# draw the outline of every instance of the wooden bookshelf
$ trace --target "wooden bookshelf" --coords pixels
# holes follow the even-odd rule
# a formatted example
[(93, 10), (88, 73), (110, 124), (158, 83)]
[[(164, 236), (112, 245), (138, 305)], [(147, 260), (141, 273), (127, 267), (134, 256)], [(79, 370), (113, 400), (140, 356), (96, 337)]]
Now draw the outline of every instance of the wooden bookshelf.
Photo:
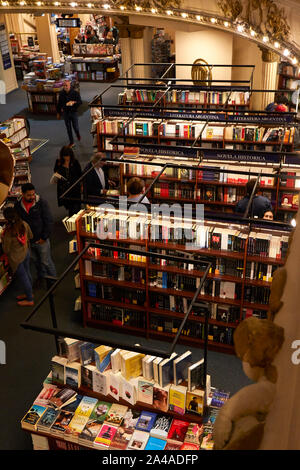
[[(203, 277), (204, 271), (200, 269), (189, 270), (183, 266), (154, 264), (150, 257), (145, 257), (145, 261), (133, 260), (97, 254), (86, 253), (79, 263), (79, 267), (81, 283), (81, 294), (84, 326), (89, 326), (131, 333), (139, 336), (165, 338), (168, 342), (175, 338), (175, 334), (164, 330), (167, 324), (154, 329), (151, 325), (157, 316), (162, 322), (169, 321), (173, 322), (173, 327), (177, 328), (174, 322), (181, 322), (184, 316), (180, 299), (186, 299), (187, 305), (194, 296), (196, 288), (191, 286), (191, 290), (154, 286), (151, 280), (154, 272), (166, 273), (171, 276), (183, 276), (192, 280)], [(215, 312), (222, 311), (228, 309), (228, 320), (211, 316), (208, 321), (209, 328), (221, 328), (220, 332), (229, 335), (223, 342), (213, 341), (207, 342), (210, 349), (234, 353), (232, 343), (227, 343), (232, 336), (234, 330), (244, 316), (246, 309), (256, 312), (260, 312), (264, 319), (269, 308), (268, 303), (262, 303), (258, 299), (267, 299), (270, 291), (271, 282), (260, 273), (261, 278), (256, 278), (245, 269), (251, 263), (258, 266), (265, 265), (274, 268), (284, 264), (284, 259), (261, 256), (252, 254), (248, 243), (251, 232), (246, 230), (244, 239), (245, 243), (241, 246), (240, 251), (230, 251), (218, 249), (205, 248), (199, 249), (187, 248), (182, 244), (175, 242), (150, 241), (150, 227), (148, 227), (148, 239), (143, 240), (127, 239), (108, 239), (107, 243), (111, 246), (110, 251), (115, 246), (126, 248), (130, 245), (142, 248), (141, 257), (144, 251), (151, 250), (155, 259), (155, 249), (167, 254), (185, 253), (206, 257), (219, 263), (222, 259), (226, 270), (226, 259), (230, 264), (230, 269), (234, 269), (232, 263), (237, 263), (238, 268), (241, 272), (241, 277), (235, 275), (221, 274), (213, 271), (208, 274), (207, 281), (214, 282), (227, 282), (235, 284), (235, 297), (231, 298), (226, 295), (219, 296), (201, 292), (197, 301), (203, 304), (214, 305)], [(125, 280), (117, 280), (107, 277), (106, 271), (101, 271), (101, 275), (86, 274), (85, 260), (101, 265), (111, 265), (117, 268), (126, 266), (140, 270), (139, 278), (143, 277), (144, 283)], [(194, 324), (196, 329), (190, 331), (190, 335), (182, 333), (178, 341), (184, 344), (204, 346), (203, 335), (204, 314), (193, 309), (188, 319), (188, 324)], [(85, 231), (83, 213), (76, 221), (78, 251), (83, 249), (87, 241), (104, 241), (98, 239), (96, 234)], [(109, 286), (113, 289), (118, 289), (121, 298), (114, 297), (107, 299), (97, 297), (97, 289), (92, 297), (88, 291), (86, 282), (91, 282), (95, 289)], [(119, 309), (130, 316), (129, 325), (111, 314), (110, 319), (104, 319), (111, 310), (102, 310), (107, 307)], [(162, 306), (166, 303), (170, 302), (171, 296), (180, 307), (174, 311)], [(154, 298), (164, 297), (157, 302), (164, 302), (158, 306), (153, 304)], [(193, 264), (193, 258), (182, 261), (182, 264)], [(273, 233), (278, 236), (287, 234), (277, 229)], [(218, 226), (215, 232), (223, 231)], [(130, 311), (135, 312), (135, 316), (131, 317)], [(263, 267), (257, 267), (257, 277), (259, 270)], [(91, 305), (100, 306), (100, 310)], [(251, 294), (251, 302), (247, 298)], [(135, 296), (130, 297), (129, 291)], [(186, 332), (191, 327), (186, 326)], [(137, 291), (141, 293), (137, 298)], [(110, 295), (114, 295), (112, 290)]]
[(33, 91), (26, 89), (27, 96), (28, 102), (28, 110), (34, 114), (43, 114), (56, 115), (57, 111), (56, 109), (59, 97), (59, 91)]

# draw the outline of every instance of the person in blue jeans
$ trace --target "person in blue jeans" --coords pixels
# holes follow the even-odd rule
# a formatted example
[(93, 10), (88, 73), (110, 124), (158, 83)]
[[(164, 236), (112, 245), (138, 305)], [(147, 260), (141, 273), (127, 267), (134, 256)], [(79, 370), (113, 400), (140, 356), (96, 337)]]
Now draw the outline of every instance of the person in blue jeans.
[(51, 276), (56, 277), (56, 269), (51, 256), (51, 250), (49, 238), (52, 230), (53, 220), (48, 203), (35, 192), (35, 188), (32, 183), (27, 183), (22, 186), (22, 197), (15, 203), (15, 208), (20, 216), (29, 226), (33, 235), (31, 242), (31, 257), (35, 265), (37, 272), (37, 280), (35, 283), (35, 287), (39, 288), (42, 284), (42, 280), (47, 276)]
[(79, 142), (81, 139), (79, 128), (77, 112), (78, 107), (82, 104), (82, 101), (79, 93), (71, 86), (71, 82), (69, 80), (65, 80), (63, 86), (63, 90), (60, 92), (57, 107), (57, 118), (60, 119), (61, 115), (63, 115), (69, 139), (69, 143), (70, 147), (74, 147), (74, 141), (73, 137), (72, 126)]
[(4, 217), (6, 222), (1, 237), (2, 241), (3, 251), (6, 255), (12, 272), (18, 279), (21, 285), (23, 285), (24, 293), (17, 295), (18, 305), (23, 306), (34, 306), (32, 287), (32, 280), (30, 270), (30, 249), (29, 251), (30, 240), (33, 236), (32, 232), (28, 224), (22, 220), (16, 210), (12, 207), (6, 207), (3, 212)]

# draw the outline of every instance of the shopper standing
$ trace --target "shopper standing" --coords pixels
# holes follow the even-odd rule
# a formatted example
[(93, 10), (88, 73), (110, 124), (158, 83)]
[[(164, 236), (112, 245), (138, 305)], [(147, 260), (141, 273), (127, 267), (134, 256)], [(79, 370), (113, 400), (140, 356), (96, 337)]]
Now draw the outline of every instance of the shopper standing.
[(41, 287), (42, 282), (46, 275), (56, 277), (56, 269), (51, 257), (50, 239), (49, 239), (53, 223), (52, 216), (47, 201), (41, 198), (35, 191), (35, 187), (31, 183), (22, 184), (22, 195), (15, 205), (16, 210), (22, 219), (30, 226), (33, 236), (31, 243), (31, 256), (37, 269), (37, 280), (35, 284), (37, 288)]
[[(259, 186), (257, 184), (254, 194), (251, 205), (248, 212), (248, 216), (255, 217), (263, 218), (266, 211), (272, 211), (272, 205), (270, 200), (266, 197), (257, 194), (258, 190), (259, 190)], [(248, 181), (246, 185), (246, 193), (245, 197), (238, 202), (235, 208), (235, 212), (238, 213), (244, 214), (249, 203), (250, 198), (254, 189), (256, 183), (256, 179), (253, 178)]]
[[(75, 158), (73, 150), (69, 146), (65, 146), (61, 148), (59, 157), (56, 161), (54, 169), (54, 172), (62, 177), (57, 179), (57, 196), (58, 206), (64, 206), (68, 211), (70, 216), (79, 211), (81, 205), (79, 201), (61, 201), (60, 196), (77, 181), (80, 177), (82, 173), (81, 168), (79, 161)], [(80, 199), (80, 193), (81, 185), (80, 183), (72, 189), (67, 196), (67, 197)]]
[(8, 207), (4, 209), (3, 214), (6, 222), (2, 234), (2, 241), (3, 251), (7, 256), (10, 267), (12, 271), (17, 277), (20, 283), (23, 287), (25, 293), (18, 296), (17, 295), (18, 305), (23, 306), (34, 306), (32, 288), (32, 280), (30, 272), (30, 256), (29, 243), (33, 236), (32, 232), (28, 224), (22, 220), (17, 211), (12, 207)]
[(72, 126), (79, 142), (81, 139), (79, 128), (77, 112), (78, 108), (82, 103), (80, 95), (77, 91), (72, 88), (70, 80), (65, 80), (63, 86), (63, 90), (60, 92), (57, 107), (57, 117), (59, 120), (62, 114), (65, 121), (70, 144), (72, 148), (74, 145), (74, 141), (73, 137)]
[(93, 156), (88, 164), (83, 171), (84, 173), (93, 167), (93, 169), (89, 171), (83, 180), (84, 196), (86, 198), (95, 196), (99, 197), (104, 194), (107, 189), (109, 189), (109, 186), (115, 187), (116, 183), (108, 179), (108, 170), (105, 165), (106, 161), (106, 155), (100, 152), (96, 152)]

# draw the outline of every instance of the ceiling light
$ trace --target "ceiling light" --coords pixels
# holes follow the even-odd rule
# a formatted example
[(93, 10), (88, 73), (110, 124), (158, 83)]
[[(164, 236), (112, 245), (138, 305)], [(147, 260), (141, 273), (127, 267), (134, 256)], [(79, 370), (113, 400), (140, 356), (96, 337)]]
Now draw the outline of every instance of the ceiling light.
[(251, 29), (250, 34), (253, 38), (256, 34), (257, 33), (253, 30), (252, 31)]
[(217, 20), (215, 18), (211, 18), (210, 20), (212, 23), (216, 23)]
[(103, 7), (105, 9), (109, 9), (110, 7), (110, 5), (108, 4), (104, 4)]
[(141, 11), (142, 9), (143, 8), (139, 6), (135, 6), (136, 11)]
[(173, 13), (173, 11), (169, 10), (166, 11), (167, 15), (172, 15)]
[(22, 6), (26, 4), (26, 2), (22, 0), (23, 1), (21, 1), (18, 3)]
[(199, 15), (197, 15), (196, 18), (198, 21), (201, 21), (201, 16)]
[(2, 4), (0, 5), (4, 6), (8, 6), (10, 4), (8, 2), (4, 1), (0, 3)]
[(121, 5), (120, 8), (122, 11), (125, 9), (125, 6)]
[(88, 8), (92, 8), (93, 6), (93, 4), (89, 3), (87, 5)]
[(267, 36), (263, 36), (263, 42), (268, 42), (269, 38)]
[(280, 44), (276, 41), (274, 44), (275, 48), (279, 48)]
[(294, 57), (292, 60), (292, 62), (293, 64), (297, 64), (298, 60)]
[(60, 2), (55, 2), (54, 4), (55, 6), (59, 6), (60, 4)]
[(154, 15), (157, 11), (157, 9), (153, 8), (152, 7), (151, 11)]
[(238, 25), (237, 28), (238, 32), (243, 32), (244, 28), (244, 26), (242, 25)]
[(72, 2), (71, 4), (70, 2), (70, 6), (74, 8), (75, 6), (76, 8), (77, 4), (76, 2)]
[(224, 25), (225, 27), (229, 27), (229, 23), (226, 21), (225, 20)]
[(287, 49), (286, 48), (283, 52), (284, 57), (285, 56), (288, 56), (290, 53), (291, 52)]
[(181, 13), (181, 15), (183, 18), (187, 18), (188, 16), (188, 14), (186, 13)]
[(37, 6), (41, 6), (42, 4), (41, 0), (40, 2), (39, 0), (37, 3)]

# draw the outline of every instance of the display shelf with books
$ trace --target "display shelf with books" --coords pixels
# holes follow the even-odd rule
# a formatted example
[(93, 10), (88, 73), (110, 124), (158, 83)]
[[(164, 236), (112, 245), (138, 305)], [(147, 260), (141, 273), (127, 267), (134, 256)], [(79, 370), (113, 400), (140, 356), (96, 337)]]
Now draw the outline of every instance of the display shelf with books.
[[(213, 450), (212, 436), (214, 423), (219, 410), (228, 399), (230, 394), (211, 386), (211, 376), (207, 376), (206, 382), (203, 386), (204, 359), (194, 361), (192, 351), (187, 351), (180, 355), (174, 353), (164, 360), (160, 357), (152, 356), (77, 340), (70, 338), (60, 338), (59, 354), (51, 358), (51, 370), (43, 384), (42, 389), (21, 421), (21, 428), (33, 434), (35, 443), (39, 442), (38, 448), (51, 449), (52, 440), (60, 440), (58, 447), (63, 449), (70, 448), (70, 442), (75, 449), (84, 448), (103, 450), (165, 450), (185, 450), (192, 444), (194, 450)], [(48, 438), (48, 442), (36, 438), (36, 436)]]
[[(208, 315), (208, 346), (214, 349), (233, 353), (232, 338), (233, 331), (243, 318), (254, 315), (265, 319), (267, 315), (271, 283), (275, 269), (284, 263), (288, 242), (289, 232), (278, 228), (249, 227), (232, 222), (230, 230), (227, 223), (207, 221), (201, 227), (194, 219), (188, 231), (174, 216), (171, 221), (153, 220), (149, 214), (139, 221), (140, 232), (136, 230), (136, 219), (131, 213), (119, 212), (101, 214), (95, 209), (80, 214), (77, 219), (77, 244), (80, 252), (92, 240), (101, 239), (101, 246), (90, 249), (80, 261), (81, 294), (84, 325), (115, 329), (123, 331), (127, 329), (146, 337), (163, 337), (170, 341), (174, 338), (206, 269), (206, 263), (210, 262), (210, 270), (199, 292), (198, 305), (193, 306), (179, 340), (187, 344), (203, 345), (205, 338), (205, 315)], [(168, 259), (168, 255), (181, 256), (185, 258)]]

